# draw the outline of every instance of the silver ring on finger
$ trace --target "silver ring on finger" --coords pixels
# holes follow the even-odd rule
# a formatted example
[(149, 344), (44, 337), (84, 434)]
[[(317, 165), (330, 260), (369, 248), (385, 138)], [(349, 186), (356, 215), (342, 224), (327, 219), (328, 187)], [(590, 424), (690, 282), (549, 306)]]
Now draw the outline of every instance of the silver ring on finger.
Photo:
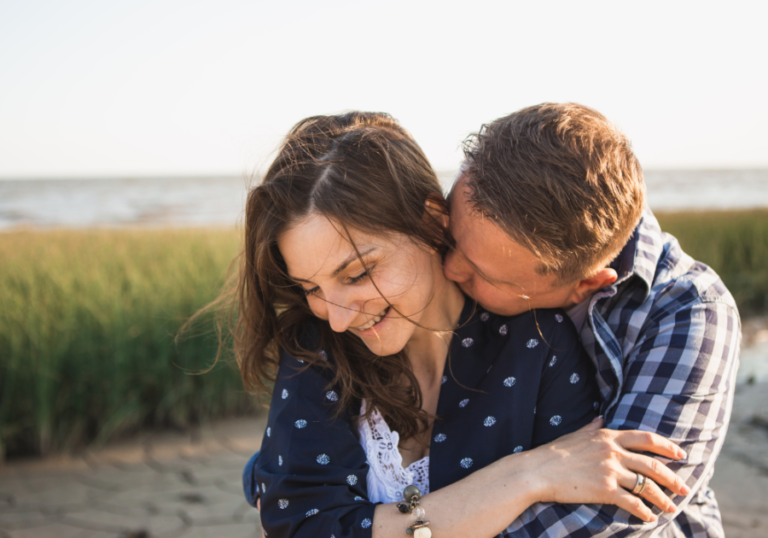
[(647, 483), (649, 479), (645, 476), (643, 474), (637, 473), (637, 478), (635, 486), (631, 492), (636, 495), (640, 495), (646, 487)]

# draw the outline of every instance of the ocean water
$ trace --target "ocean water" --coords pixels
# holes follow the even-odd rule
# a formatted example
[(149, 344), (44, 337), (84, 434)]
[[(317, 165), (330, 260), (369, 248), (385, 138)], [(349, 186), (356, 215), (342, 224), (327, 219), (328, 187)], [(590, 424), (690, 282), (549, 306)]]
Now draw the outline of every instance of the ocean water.
[[(148, 226), (152, 227), (233, 226), (242, 222), (245, 200), (250, 180), (234, 177), (206, 178), (158, 178), (38, 180), (0, 180), (0, 231), (18, 228)], [(768, 207), (768, 170), (676, 170), (672, 171), (645, 171), (650, 208), (657, 210), (702, 209), (731, 209)], [(440, 173), (441, 182), (446, 190), (451, 186), (455, 173)]]
[(224, 178), (160, 178), (64, 180), (22, 180), (0, 181), (0, 229), (64, 227), (68, 228), (142, 226), (160, 227), (233, 226), (243, 214), (248, 182), (241, 178)]
[(672, 171), (653, 170), (645, 172), (649, 207), (654, 210), (707, 209), (730, 209), (763, 208), (768, 207), (768, 170), (676, 170)]

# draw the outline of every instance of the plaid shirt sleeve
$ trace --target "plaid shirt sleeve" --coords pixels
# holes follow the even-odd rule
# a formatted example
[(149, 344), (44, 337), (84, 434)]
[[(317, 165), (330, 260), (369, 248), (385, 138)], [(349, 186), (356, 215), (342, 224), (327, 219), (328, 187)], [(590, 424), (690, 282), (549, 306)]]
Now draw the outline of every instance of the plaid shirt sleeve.
[[(638, 429), (657, 433), (678, 443), (689, 454), (685, 461), (669, 463), (669, 467), (683, 479), (693, 492), (687, 496), (673, 498), (678, 510), (672, 515), (652, 507), (659, 520), (648, 524), (613, 505), (571, 505), (540, 503), (530, 507), (501, 536), (514, 537), (608, 537), (684, 536), (689, 537), (722, 536), (722, 526), (716, 503), (707, 485), (713, 472), (714, 462), (722, 446), (730, 417), (741, 333), (738, 313), (729, 294), (702, 293), (700, 286), (684, 282), (652, 297), (652, 304), (640, 318), (643, 325), (632, 327), (633, 310), (642, 311), (640, 304), (623, 311), (620, 333), (637, 332), (632, 348), (623, 350), (623, 376), (609, 384), (617, 387), (605, 413), (606, 427), (619, 430)], [(600, 326), (593, 328), (599, 340)], [(594, 323), (603, 321), (597, 315)], [(715, 286), (723, 286), (718, 278)]]

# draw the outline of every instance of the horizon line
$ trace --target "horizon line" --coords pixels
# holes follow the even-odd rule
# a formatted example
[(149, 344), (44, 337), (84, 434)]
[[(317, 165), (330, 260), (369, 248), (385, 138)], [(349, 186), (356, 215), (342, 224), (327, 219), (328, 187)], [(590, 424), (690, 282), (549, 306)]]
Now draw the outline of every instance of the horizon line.
[[(208, 173), (204, 174), (187, 174), (179, 173), (157, 174), (93, 174), (75, 175), (71, 174), (55, 176), (36, 175), (24, 176), (0, 176), (0, 181), (98, 181), (143, 180), (205, 180), (228, 179), (251, 179), (263, 177), (263, 173), (259, 172), (250, 175), (244, 174), (225, 173), (215, 174)], [(682, 166), (654, 167), (643, 168), (644, 172), (668, 172), (672, 171), (699, 172), (768, 172), (768, 165), (763, 166), (727, 167), (686, 167)], [(459, 169), (435, 170), (437, 177), (442, 177), (456, 174)]]

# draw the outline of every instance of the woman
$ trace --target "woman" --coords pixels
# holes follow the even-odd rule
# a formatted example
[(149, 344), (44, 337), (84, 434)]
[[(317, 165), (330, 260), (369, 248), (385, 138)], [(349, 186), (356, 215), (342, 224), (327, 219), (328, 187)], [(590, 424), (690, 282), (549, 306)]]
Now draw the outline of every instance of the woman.
[[(600, 462), (618, 444), (679, 459), (682, 452), (666, 440), (627, 432), (599, 435), (594, 420), (598, 403), (592, 365), (578, 343), (575, 331), (563, 312), (542, 310), (508, 318), (482, 311), (442, 275), (441, 260), (449, 245), (446, 238), (447, 210), (435, 175), (413, 138), (385, 114), (353, 113), (339, 116), (307, 118), (294, 127), (262, 183), (249, 194), (246, 211), (246, 244), (238, 291), (239, 313), (235, 335), (239, 362), (246, 386), (264, 390), (274, 380), (271, 410), (261, 453), (245, 469), (246, 494), (260, 500), (263, 529), (271, 536), (422, 536), (494, 536), (535, 501), (612, 502), (649, 521), (655, 517), (645, 505), (621, 487), (633, 489), (639, 472), (682, 494), (686, 487), (646, 457), (627, 454)], [(651, 482), (642, 496), (665, 510), (674, 506)], [(528, 451), (588, 424), (587, 430), (563, 438), (546, 450)], [(415, 484), (418, 495), (401, 504), (404, 488)]]

